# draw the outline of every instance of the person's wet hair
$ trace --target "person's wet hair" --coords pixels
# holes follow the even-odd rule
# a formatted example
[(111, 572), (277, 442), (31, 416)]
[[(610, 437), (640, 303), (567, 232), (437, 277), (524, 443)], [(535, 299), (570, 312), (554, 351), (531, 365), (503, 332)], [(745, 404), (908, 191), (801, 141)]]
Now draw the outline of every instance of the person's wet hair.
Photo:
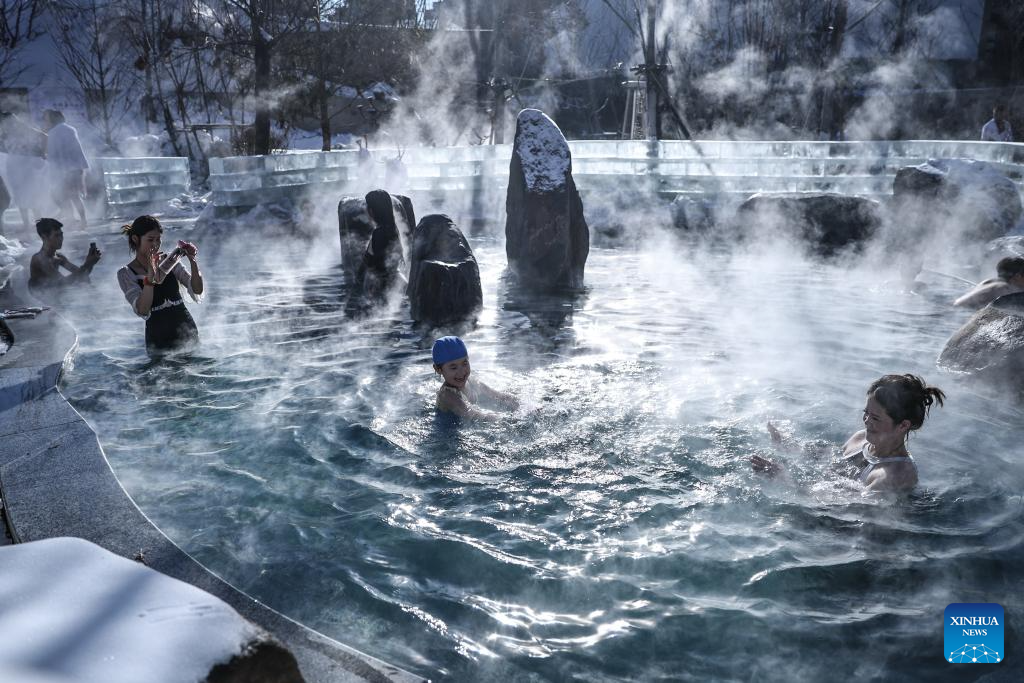
[(44, 217), (37, 220), (35, 224), (36, 230), (40, 238), (45, 239), (56, 230), (63, 228), (63, 224), (59, 221), (53, 218)]
[(162, 233), (162, 226), (158, 219), (150, 215), (140, 215), (130, 224), (123, 225), (121, 229), (122, 234), (127, 235), (129, 251), (133, 253), (137, 250), (138, 246), (136, 242), (132, 240), (132, 236), (140, 238), (153, 230), (158, 230)]
[(1016, 276), (1024, 275), (1024, 257), (1005, 257), (998, 262), (996, 268), (998, 277), (1005, 280), (1009, 280)]
[(882, 377), (872, 383), (866, 394), (876, 399), (896, 425), (907, 419), (911, 424), (911, 429), (915, 430), (921, 427), (930, 408), (936, 402), (942, 407), (945, 397), (944, 392), (936, 387), (927, 385), (922, 378), (911, 374), (898, 375), (890, 374)]

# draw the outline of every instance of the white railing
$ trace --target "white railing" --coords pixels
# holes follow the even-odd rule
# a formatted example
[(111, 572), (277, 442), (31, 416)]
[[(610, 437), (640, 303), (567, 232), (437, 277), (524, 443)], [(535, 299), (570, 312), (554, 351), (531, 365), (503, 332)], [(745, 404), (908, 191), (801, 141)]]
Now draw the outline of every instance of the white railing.
[[(1024, 183), (1024, 144), (957, 141), (783, 142), (699, 141), (571, 141), (574, 177), (583, 194), (622, 187), (658, 192), (662, 194), (836, 191), (851, 194), (883, 195), (892, 193), (892, 179), (899, 168), (939, 157), (986, 160), (1019, 184)], [(244, 207), (299, 196), (309, 190), (346, 192), (400, 174), (403, 191), (433, 193), (463, 192), (505, 187), (512, 145), (507, 145), (442, 148), (409, 148), (402, 151), (399, 165), (397, 150), (374, 150), (371, 160), (361, 163), (356, 151), (312, 152), (210, 160), (210, 182), (216, 207)]]
[(93, 160), (102, 172), (106, 194), (106, 208), (108, 216), (119, 216), (132, 214), (151, 206), (156, 206), (188, 190), (190, 186), (189, 159), (180, 157), (113, 158), (107, 157)]

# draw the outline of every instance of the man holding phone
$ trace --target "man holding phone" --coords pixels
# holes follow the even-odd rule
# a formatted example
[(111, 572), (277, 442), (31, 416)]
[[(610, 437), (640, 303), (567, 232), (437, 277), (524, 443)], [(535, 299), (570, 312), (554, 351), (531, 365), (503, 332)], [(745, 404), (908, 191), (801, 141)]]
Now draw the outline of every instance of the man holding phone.
[[(33, 289), (44, 289), (60, 287), (76, 282), (87, 281), (90, 273), (103, 254), (94, 242), (90, 243), (90, 247), (82, 266), (76, 266), (57, 250), (63, 246), (63, 224), (52, 218), (41, 218), (36, 223), (36, 231), (42, 241), (42, 247), (31, 259), (30, 268), (29, 287)], [(70, 273), (65, 276), (60, 273), (61, 267)]]

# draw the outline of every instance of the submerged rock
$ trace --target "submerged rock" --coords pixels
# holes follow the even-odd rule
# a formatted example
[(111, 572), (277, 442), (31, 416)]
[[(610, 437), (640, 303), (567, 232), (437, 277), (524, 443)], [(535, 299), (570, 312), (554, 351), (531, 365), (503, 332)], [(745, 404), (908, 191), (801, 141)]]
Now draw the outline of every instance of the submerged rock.
[(918, 166), (900, 168), (894, 181), (893, 205), (896, 209), (898, 220), (911, 224), (920, 223), (919, 230), (926, 232), (938, 226), (946, 226), (972, 241), (984, 242), (1006, 235), (1021, 219), (1022, 207), (1020, 195), (1015, 183), (986, 162), (962, 160), (933, 160)]
[(537, 289), (578, 288), (583, 285), (585, 264), (589, 251), (589, 230), (583, 214), (583, 205), (572, 176), (571, 155), (567, 142), (555, 123), (538, 109), (524, 109), (518, 116), (510, 169), (509, 185), (506, 200), (506, 250), (509, 267), (520, 285)]
[(433, 214), (422, 218), (413, 235), (408, 293), (412, 320), (436, 325), (464, 320), (471, 317), (482, 307), (482, 290), (478, 265), (467, 240), (461, 231), (447, 215)]
[(1009, 382), (1019, 390), (1024, 390), (1024, 293), (1016, 293), (1000, 297), (979, 311), (949, 338), (938, 359), (939, 365), (947, 369), (1002, 384)]
[(766, 221), (770, 224), (778, 224), (780, 233), (802, 240), (815, 252), (825, 257), (833, 256), (845, 249), (858, 247), (875, 234), (881, 223), (880, 203), (867, 198), (833, 193), (760, 193), (752, 196), (741, 205), (737, 215), (737, 220), (745, 233), (750, 228), (742, 224), (750, 221), (750, 214), (757, 214), (759, 226)]

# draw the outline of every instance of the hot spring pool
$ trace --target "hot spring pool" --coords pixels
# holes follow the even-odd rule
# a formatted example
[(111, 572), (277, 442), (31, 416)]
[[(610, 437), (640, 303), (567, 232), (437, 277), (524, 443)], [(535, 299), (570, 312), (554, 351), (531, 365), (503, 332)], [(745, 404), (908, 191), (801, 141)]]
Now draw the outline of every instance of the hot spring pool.
[[(947, 306), (958, 285), (940, 279), (919, 296), (902, 292), (875, 272), (814, 264), (772, 248), (734, 254), (701, 252), (665, 238), (640, 249), (592, 249), (587, 267), (588, 290), (571, 302), (515, 294), (501, 277), (506, 258), (501, 237), (471, 237), (484, 277), (485, 309), (476, 328), (465, 333), (476, 377), (522, 395), (526, 408), (497, 425), (446, 426), (434, 419), (429, 343), (396, 306), (366, 321), (344, 319), (336, 231), (326, 228), (319, 246), (194, 231), (208, 285), (207, 303), (191, 307), (204, 342), (197, 358), (150, 364), (143, 350), (143, 322), (130, 314), (113, 272), (130, 259), (121, 240), (110, 237), (91, 290), (78, 292), (70, 314), (81, 344), (61, 389), (93, 426), (117, 475), (146, 514), (180, 546), (222, 577), (268, 605), (332, 637), (429, 678), (461, 680), (828, 680), (840, 677), (936, 679), (954, 671), (942, 659), (942, 611), (950, 602), (999, 602), (1006, 609), (1008, 660), (996, 667), (956, 668), (957, 679), (1020, 675), (1024, 521), (1023, 410), (938, 372), (933, 362), (944, 341), (968, 316)], [(916, 372), (947, 391), (948, 401), (911, 440), (922, 483), (907, 500), (870, 499), (820, 462), (790, 454), (791, 480), (768, 480), (751, 472), (747, 457), (772, 453), (765, 425), (770, 418), (801, 438), (841, 442), (858, 427), (866, 386), (885, 372)], [(169, 228), (165, 242), (184, 234)]]

